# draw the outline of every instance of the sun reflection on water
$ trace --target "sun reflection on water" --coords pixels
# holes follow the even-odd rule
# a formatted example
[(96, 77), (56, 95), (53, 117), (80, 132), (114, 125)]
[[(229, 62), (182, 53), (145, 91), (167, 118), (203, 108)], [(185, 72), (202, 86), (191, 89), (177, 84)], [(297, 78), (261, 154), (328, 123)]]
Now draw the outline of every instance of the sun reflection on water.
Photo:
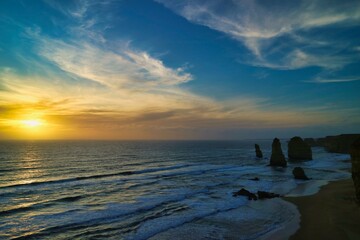
[(15, 171), (14, 180), (17, 182), (14, 184), (28, 184), (34, 182), (36, 182), (36, 180), (44, 175), (43, 169), (40, 150), (38, 145), (33, 142), (28, 142), (24, 145), (23, 149), (22, 154), (18, 156), (18, 167), (19, 171)]

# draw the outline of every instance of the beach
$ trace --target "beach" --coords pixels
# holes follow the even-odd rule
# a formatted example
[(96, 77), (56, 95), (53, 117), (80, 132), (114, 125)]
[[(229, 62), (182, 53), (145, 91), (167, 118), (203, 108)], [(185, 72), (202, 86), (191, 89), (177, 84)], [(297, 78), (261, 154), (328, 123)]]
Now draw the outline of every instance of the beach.
[(291, 240), (306, 239), (332, 239), (336, 240), (343, 239), (359, 239), (360, 235), (360, 206), (355, 203), (355, 193), (353, 183), (351, 179), (347, 180), (335, 181), (321, 188), (321, 190), (315, 195), (300, 197), (285, 197), (284, 199), (296, 205), (298, 208), (301, 215), (300, 229), (295, 234), (290, 237)]

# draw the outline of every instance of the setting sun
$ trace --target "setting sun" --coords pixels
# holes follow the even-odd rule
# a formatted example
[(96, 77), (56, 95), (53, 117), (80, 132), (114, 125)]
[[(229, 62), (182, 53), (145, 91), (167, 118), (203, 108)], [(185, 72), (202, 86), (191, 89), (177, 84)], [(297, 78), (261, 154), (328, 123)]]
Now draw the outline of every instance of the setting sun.
[(30, 119), (28, 120), (22, 120), (21, 123), (23, 126), (31, 128), (39, 127), (39, 126), (43, 125), (43, 122), (41, 120), (35, 119)]

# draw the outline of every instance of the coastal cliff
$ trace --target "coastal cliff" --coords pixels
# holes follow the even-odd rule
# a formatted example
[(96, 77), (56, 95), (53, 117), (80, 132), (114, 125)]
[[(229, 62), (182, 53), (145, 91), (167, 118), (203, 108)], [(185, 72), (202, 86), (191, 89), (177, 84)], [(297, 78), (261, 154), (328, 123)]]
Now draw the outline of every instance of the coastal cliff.
[(352, 178), (354, 183), (356, 194), (357, 199), (360, 203), (360, 138), (358, 138), (352, 145), (350, 150), (352, 167)]
[(308, 144), (313, 147), (317, 146), (321, 146), (325, 148), (328, 152), (337, 153), (350, 153), (350, 149), (352, 144), (356, 139), (360, 138), (360, 134), (340, 134), (342, 135), (331, 136), (327, 136), (323, 138), (316, 138), (318, 139), (308, 138), (304, 139), (304, 141)]

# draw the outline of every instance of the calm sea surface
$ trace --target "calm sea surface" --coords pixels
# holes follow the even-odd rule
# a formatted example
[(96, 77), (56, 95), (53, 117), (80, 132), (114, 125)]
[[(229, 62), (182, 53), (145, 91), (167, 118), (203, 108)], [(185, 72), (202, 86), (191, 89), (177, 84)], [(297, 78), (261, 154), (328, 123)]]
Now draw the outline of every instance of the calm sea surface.
[[(292, 196), (308, 195), (316, 192), (318, 187), (330, 180), (349, 178), (349, 173), (345, 170), (350, 167), (347, 155), (326, 153), (322, 148), (313, 148), (314, 160), (298, 164), (290, 163), (286, 169), (268, 167), (271, 150), (271, 140), (253, 140), (249, 141), (33, 141), (0, 142), (0, 239), (26, 238), (31, 239), (185, 239), (226, 239), (235, 231), (238, 239), (257, 239), (285, 226), (290, 221), (298, 216), (297, 208), (281, 199), (274, 199), (251, 202), (244, 197), (232, 197), (232, 192), (244, 187), (251, 191), (264, 190)], [(294, 166), (302, 166), (309, 177), (314, 179), (305, 184), (300, 180), (294, 180), (291, 172)], [(265, 158), (261, 160), (255, 158), (254, 143), (260, 144)], [(282, 140), (283, 151), (286, 155), (286, 141)], [(257, 176), (261, 181), (248, 180)], [(230, 225), (238, 226), (234, 230)]]

